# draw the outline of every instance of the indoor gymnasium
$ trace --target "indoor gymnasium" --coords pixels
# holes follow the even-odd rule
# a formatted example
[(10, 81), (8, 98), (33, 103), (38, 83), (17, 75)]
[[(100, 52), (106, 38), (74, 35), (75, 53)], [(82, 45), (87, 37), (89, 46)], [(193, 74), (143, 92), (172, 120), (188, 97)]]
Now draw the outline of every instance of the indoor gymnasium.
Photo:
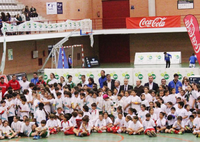
[(200, 0), (195, 0), (0, 0), (0, 103), (0, 141), (5, 142), (27, 142), (31, 141), (52, 142), (129, 142), (133, 141), (154, 142), (200, 142), (200, 136), (200, 34), (199, 30), (200, 14)]

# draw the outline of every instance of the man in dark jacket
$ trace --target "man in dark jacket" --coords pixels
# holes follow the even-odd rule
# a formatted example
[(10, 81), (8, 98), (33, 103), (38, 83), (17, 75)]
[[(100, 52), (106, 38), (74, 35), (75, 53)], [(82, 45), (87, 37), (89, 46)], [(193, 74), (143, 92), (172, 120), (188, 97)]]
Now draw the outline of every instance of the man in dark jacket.
[(128, 84), (129, 80), (128, 82), (128, 79), (125, 78), (124, 81), (124, 85), (122, 85), (120, 86), (120, 90), (129, 91), (127, 90), (132, 90), (133, 88), (133, 86), (129, 85)]
[(113, 78), (112, 80), (110, 74), (108, 74), (106, 75), (107, 81), (103, 82), (103, 86), (106, 86), (113, 91), (115, 87), (115, 80)]
[(143, 85), (149, 87), (149, 90), (155, 90), (157, 93), (159, 86), (158, 88), (158, 84), (153, 82), (153, 76), (149, 76), (149, 82), (147, 83), (144, 84), (146, 85)]

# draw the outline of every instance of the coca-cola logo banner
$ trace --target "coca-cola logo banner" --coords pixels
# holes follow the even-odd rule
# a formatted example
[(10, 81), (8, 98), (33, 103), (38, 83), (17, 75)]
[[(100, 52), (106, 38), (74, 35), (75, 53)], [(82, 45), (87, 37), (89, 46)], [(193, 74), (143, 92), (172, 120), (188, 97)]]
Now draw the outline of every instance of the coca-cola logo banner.
[(156, 17), (142, 17), (130, 18), (126, 18), (126, 25), (127, 29), (140, 28), (158, 28), (175, 27), (180, 27), (181, 25), (181, 16), (160, 16)]
[(191, 41), (191, 43), (192, 45), (198, 60), (198, 61), (200, 65), (200, 39), (199, 26), (198, 22), (195, 16), (191, 15), (187, 15), (184, 19), (184, 21), (186, 28), (188, 32), (189, 37)]

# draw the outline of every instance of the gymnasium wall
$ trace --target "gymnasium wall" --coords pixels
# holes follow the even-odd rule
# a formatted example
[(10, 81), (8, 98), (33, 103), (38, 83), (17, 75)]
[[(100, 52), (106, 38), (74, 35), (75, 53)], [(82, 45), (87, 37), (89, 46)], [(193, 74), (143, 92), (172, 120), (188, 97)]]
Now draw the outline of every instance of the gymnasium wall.
[[(6, 60), (5, 69), (4, 73), (6, 74), (23, 72), (30, 73), (36, 71), (42, 67), (38, 65), (38, 58), (42, 58), (42, 63), (44, 63), (48, 55), (48, 45), (53, 45), (57, 43), (60, 39), (49, 39), (47, 40), (28, 41), (18, 42), (11, 42), (7, 43), (7, 50), (9, 49), (13, 49), (13, 60), (9, 61), (8, 58), (8, 53), (6, 56)], [(83, 44), (84, 48), (85, 56), (98, 56), (98, 44), (95, 43), (93, 49), (90, 45), (90, 41), (88, 37), (78, 37), (76, 38), (70, 38), (69, 41), (64, 44), (64, 46), (78, 44)], [(77, 54), (81, 52), (81, 48), (74, 50), (74, 66), (80, 67), (82, 62), (80, 57), (80, 60), (77, 60)], [(40, 51), (39, 52), (39, 57), (36, 59), (32, 59), (32, 52), (30, 52), (36, 50)], [(0, 44), (0, 57), (1, 59), (2, 55), (3, 44)], [(46, 66), (46, 68), (50, 68), (51, 66), (51, 59), (50, 59)], [(45, 56), (43, 56), (43, 51), (45, 52)], [(96, 38), (93, 40), (98, 41)]]
[(189, 59), (189, 58), (194, 51), (187, 33), (161, 33), (159, 34), (134, 34), (130, 35), (130, 62), (132, 63), (134, 62), (135, 52), (152, 52), (177, 51), (181, 51), (182, 61), (183, 62), (187, 63)]
[(134, 9), (131, 9), (130, 10), (130, 17), (148, 17), (149, 13), (148, 12), (148, 0), (129, 0), (130, 5), (130, 9), (132, 5), (133, 7), (134, 5)]
[(194, 9), (185, 9), (181, 10), (177, 9), (177, 0), (156, 0), (156, 12), (157, 16), (173, 15), (180, 15), (195, 14), (199, 14), (200, 5), (200, 1), (198, 0), (194, 0)]

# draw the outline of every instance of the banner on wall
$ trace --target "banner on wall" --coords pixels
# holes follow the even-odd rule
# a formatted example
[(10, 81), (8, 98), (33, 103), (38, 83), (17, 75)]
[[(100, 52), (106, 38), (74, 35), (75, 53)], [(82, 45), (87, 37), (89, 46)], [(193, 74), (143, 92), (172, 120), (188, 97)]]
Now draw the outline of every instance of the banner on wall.
[(179, 74), (179, 80), (183, 80), (181, 79), (185, 76), (189, 77), (190, 76), (199, 75), (199, 69), (197, 68), (193, 69), (189, 68), (166, 68), (168, 69), (162, 68), (133, 68), (135, 69), (129, 68), (122, 68), (124, 69), (118, 68), (109, 68), (103, 69), (99, 68), (101, 69), (45, 69), (44, 72), (44, 80), (47, 81), (50, 79), (50, 73), (54, 73), (57, 79), (59, 80), (60, 76), (67, 78), (69, 74), (73, 76), (73, 82), (77, 84), (78, 83), (80, 83), (81, 79), (81, 75), (85, 75), (87, 80), (90, 77), (94, 78), (94, 82), (98, 84), (99, 86), (98, 79), (100, 78), (100, 74), (101, 70), (105, 70), (106, 74), (110, 74), (112, 78), (112, 79), (119, 80), (122, 85), (125, 78), (127, 78), (129, 80), (129, 84), (131, 85), (135, 84), (138, 79), (142, 81), (142, 84), (148, 82), (148, 78), (151, 74), (153, 77), (155, 82), (159, 84), (161, 83), (161, 79), (166, 79), (167, 83), (172, 80), (173, 80), (173, 76), (175, 73)]
[[(98, 80), (100, 77), (101, 76), (100, 73), (102, 69), (44, 69), (44, 79), (46, 82), (49, 78), (50, 80), (50, 73), (54, 73), (57, 79), (59, 80), (60, 76), (62, 76), (66, 78), (69, 76), (67, 75), (72, 75), (73, 77), (73, 82), (77, 84), (78, 83), (80, 83), (81, 79), (81, 75), (85, 75), (87, 80), (90, 77), (94, 79), (94, 82), (98, 84)], [(113, 79), (118, 80), (123, 84), (123, 82), (125, 78), (129, 79), (129, 83), (132, 84), (133, 84), (133, 75), (132, 71), (134, 71), (130, 68), (122, 68), (124, 69), (118, 68), (114, 68), (110, 69), (104, 69), (106, 74), (110, 74)]]
[(193, 15), (187, 15), (184, 19), (184, 21), (186, 28), (188, 32), (189, 37), (191, 41), (193, 48), (199, 63), (200, 65), (200, 39), (199, 26), (198, 22), (195, 16)]
[(91, 28), (92, 30), (92, 20), (88, 19), (84, 19), (82, 20), (77, 21), (69, 20), (65, 21), (67, 22), (57, 23), (48, 24), (44, 23), (31, 21), (27, 21), (19, 25), (15, 26), (11, 24), (7, 23), (4, 22), (3, 25), (2, 29), (1, 27), (2, 32), (10, 32), (27, 31), (58, 31), (71, 29), (71, 30), (87, 28)]
[[(166, 64), (165, 60), (164, 59), (164, 52), (136, 52), (135, 54), (135, 58), (134, 63), (135, 65), (148, 64)], [(172, 55), (171, 62), (171, 64), (180, 64), (181, 62), (181, 52), (166, 52)]]
[(158, 28), (175, 27), (180, 27), (181, 25), (181, 16), (161, 16), (157, 17), (140, 17), (130, 18), (126, 18), (126, 27), (127, 29), (140, 28)]
[(161, 79), (165, 78), (168, 84), (174, 77), (172, 76), (176, 73), (179, 74), (179, 80), (182, 80), (184, 76), (188, 77), (190, 76), (199, 75), (199, 69), (195, 68), (196, 69), (186, 68), (162, 68), (164, 69), (160, 68), (136, 68), (134, 69), (133, 70), (133, 78), (134, 82), (139, 79), (142, 81), (142, 85), (143, 84), (147, 82), (148, 82), (148, 77), (152, 75), (154, 79), (154, 83), (155, 82), (159, 84), (161, 83)]
[(46, 3), (46, 9), (47, 15), (52, 14), (63, 14), (63, 3), (61, 2), (50, 2)]

